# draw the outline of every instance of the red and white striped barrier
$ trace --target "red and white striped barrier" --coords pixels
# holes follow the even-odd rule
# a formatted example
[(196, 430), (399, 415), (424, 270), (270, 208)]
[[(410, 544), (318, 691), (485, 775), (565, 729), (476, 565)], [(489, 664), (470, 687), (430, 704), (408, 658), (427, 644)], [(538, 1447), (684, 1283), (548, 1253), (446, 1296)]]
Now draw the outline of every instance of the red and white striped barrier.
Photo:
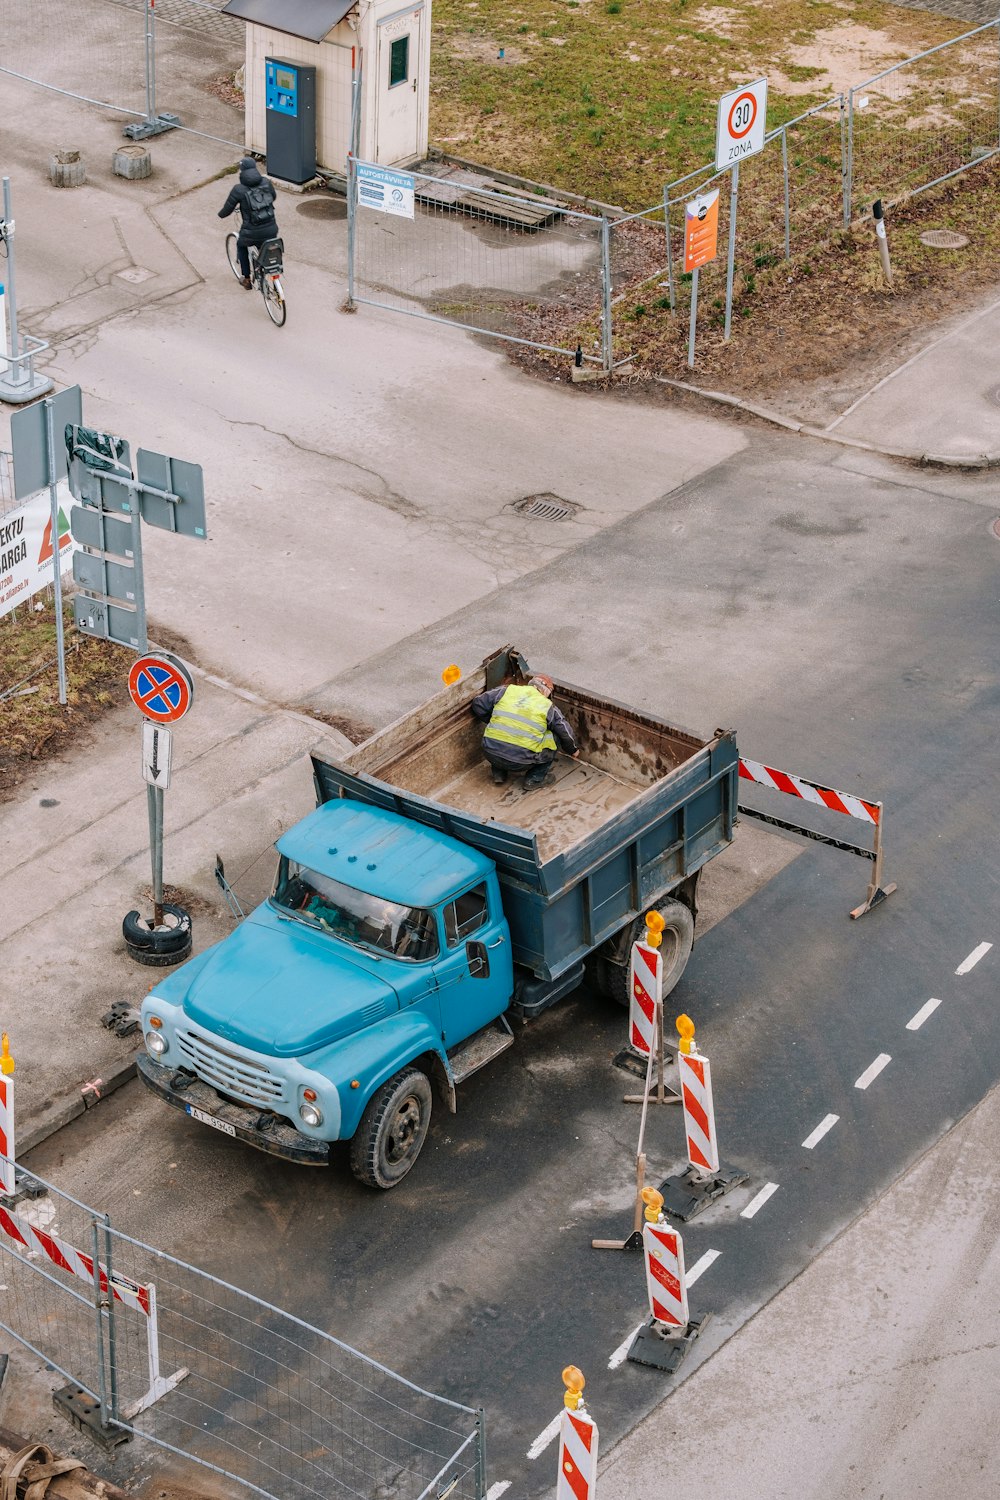
[(720, 1166), (715, 1122), (710, 1063), (706, 1056), (695, 1051), (687, 1052), (680, 1050), (677, 1059), (689, 1163), (698, 1171), (717, 1172)]
[(564, 1409), (561, 1417), (557, 1484), (556, 1493), (557, 1500), (595, 1500), (597, 1489), (597, 1467), (599, 1436), (597, 1425), (585, 1410), (572, 1411)]
[(690, 1320), (686, 1286), (683, 1242), (680, 1233), (669, 1225), (661, 1216), (658, 1222), (646, 1222), (643, 1229), (643, 1247), (650, 1314), (654, 1322), (684, 1331)]
[(854, 817), (875, 825), (880, 824), (882, 805), (811, 782), (803, 778), (741, 757), (739, 763), (739, 777), (753, 782)]
[(662, 959), (659, 950), (639, 941), (632, 945), (630, 963), (630, 997), (629, 1037), (631, 1046), (646, 1057), (654, 1050), (656, 1034), (656, 1011), (662, 997)]
[[(112, 1273), (110, 1281), (103, 1266), (98, 1263), (97, 1274), (101, 1291), (105, 1294), (110, 1290), (115, 1301), (141, 1314), (145, 1319), (147, 1332), (149, 1387), (144, 1395), (124, 1409), (124, 1416), (130, 1420), (176, 1386), (189, 1373), (184, 1367), (168, 1378), (159, 1374), (158, 1329), (155, 1288), (152, 1283), (144, 1286), (118, 1273)], [(94, 1258), (77, 1249), (58, 1237), (34, 1226), (22, 1215), (0, 1207), (0, 1230), (16, 1243), (29, 1258), (43, 1257), (59, 1270), (87, 1282), (92, 1291), (95, 1284)]]
[(0, 1076), (0, 1192), (8, 1196), (13, 1196), (15, 1192), (15, 1159), (14, 1110), (14, 1085), (12, 1076)]

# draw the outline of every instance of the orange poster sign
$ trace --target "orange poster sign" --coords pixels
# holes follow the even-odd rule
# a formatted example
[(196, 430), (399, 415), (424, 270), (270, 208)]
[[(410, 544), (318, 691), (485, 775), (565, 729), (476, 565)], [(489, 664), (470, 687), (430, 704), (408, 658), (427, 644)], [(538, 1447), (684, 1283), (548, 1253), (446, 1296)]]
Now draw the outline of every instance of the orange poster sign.
[(690, 273), (714, 259), (717, 253), (719, 202), (720, 190), (716, 189), (689, 202), (685, 206), (684, 271)]

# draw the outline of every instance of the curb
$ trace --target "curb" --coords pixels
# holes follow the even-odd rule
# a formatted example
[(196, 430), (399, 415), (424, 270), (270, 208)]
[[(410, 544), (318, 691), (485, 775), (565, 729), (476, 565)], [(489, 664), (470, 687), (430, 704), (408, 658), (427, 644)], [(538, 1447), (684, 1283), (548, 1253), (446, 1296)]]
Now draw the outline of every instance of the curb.
[(784, 416), (768, 408), (760, 406), (724, 392), (707, 390), (685, 382), (657, 375), (656, 382), (714, 403), (736, 409), (796, 434), (875, 454), (916, 464), (922, 467), (935, 467), (963, 470), (988, 470), (1000, 466), (1000, 453), (973, 455), (936, 454), (873, 444), (862, 440), (839, 435)]
[(57, 1099), (51, 1100), (41, 1112), (40, 1122), (22, 1135), (18, 1135), (16, 1142), (18, 1158), (48, 1140), (60, 1130), (93, 1107), (102, 1099), (114, 1092), (137, 1075), (136, 1061), (134, 1056), (130, 1061), (121, 1064), (104, 1077), (88, 1080)]

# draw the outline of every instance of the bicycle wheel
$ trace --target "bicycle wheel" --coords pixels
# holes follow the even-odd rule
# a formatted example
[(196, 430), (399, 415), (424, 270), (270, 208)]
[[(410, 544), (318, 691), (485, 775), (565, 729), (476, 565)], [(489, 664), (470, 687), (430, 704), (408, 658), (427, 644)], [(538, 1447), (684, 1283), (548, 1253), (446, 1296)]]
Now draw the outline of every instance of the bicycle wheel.
[(237, 235), (234, 233), (228, 233), (226, 240), (226, 251), (228, 260), (234, 275), (239, 279), (243, 278), (239, 263), (237, 244)]
[(280, 277), (276, 275), (264, 275), (261, 279), (261, 289), (268, 315), (273, 323), (279, 327), (284, 325), (287, 313)]

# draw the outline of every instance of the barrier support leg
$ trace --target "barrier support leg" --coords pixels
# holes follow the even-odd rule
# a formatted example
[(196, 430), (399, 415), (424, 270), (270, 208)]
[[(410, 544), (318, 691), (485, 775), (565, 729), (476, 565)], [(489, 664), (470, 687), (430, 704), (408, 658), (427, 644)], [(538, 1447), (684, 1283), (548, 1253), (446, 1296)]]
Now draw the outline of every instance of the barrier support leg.
[(664, 1198), (664, 1210), (672, 1218), (684, 1223), (689, 1222), (722, 1197), (748, 1180), (748, 1172), (721, 1164), (715, 1173), (706, 1174), (689, 1165), (680, 1174), (666, 1179), (659, 1188)]
[(636, 1164), (636, 1193), (632, 1234), (623, 1240), (592, 1239), (592, 1248), (615, 1250), (633, 1250), (642, 1248), (642, 1235), (641, 1231), (643, 1208), (642, 1192), (645, 1182), (646, 1156), (640, 1150)]
[(147, 1288), (149, 1299), (149, 1309), (147, 1325), (149, 1386), (146, 1393), (136, 1401), (124, 1408), (123, 1415), (130, 1421), (176, 1387), (189, 1373), (188, 1367), (182, 1367), (169, 1377), (162, 1376), (159, 1369), (158, 1326), (155, 1285), (150, 1283)]
[(657, 1062), (657, 1082), (655, 1094), (651, 1092), (648, 1068), (646, 1085), (643, 1094), (623, 1095), (623, 1102), (634, 1102), (645, 1104), (650, 1101), (659, 1104), (681, 1104), (680, 1093), (665, 1085), (664, 1079), (665, 1061), (665, 1048), (662, 1001), (657, 1002), (655, 1024), (656, 1036), (654, 1049)]
[(850, 911), (851, 919), (857, 920), (883, 901), (897, 889), (896, 883), (891, 883), (883, 887), (882, 882), (882, 865), (883, 853), (882, 844), (883, 804), (877, 803), (879, 817), (875, 826), (872, 877), (869, 883), (865, 902)]

